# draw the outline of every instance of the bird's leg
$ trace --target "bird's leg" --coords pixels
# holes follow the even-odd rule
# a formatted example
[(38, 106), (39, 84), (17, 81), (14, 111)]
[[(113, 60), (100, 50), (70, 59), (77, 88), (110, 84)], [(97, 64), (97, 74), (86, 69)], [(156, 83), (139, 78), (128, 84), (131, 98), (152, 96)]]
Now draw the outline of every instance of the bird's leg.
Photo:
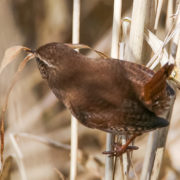
[(127, 140), (126, 144), (122, 145), (117, 143), (114, 145), (114, 150), (112, 151), (107, 151), (103, 152), (103, 154), (107, 154), (111, 156), (120, 156), (128, 150), (133, 151), (131, 150), (136, 150), (139, 148), (136, 146), (129, 146), (129, 145), (136, 137), (140, 135), (141, 134), (137, 134), (133, 135), (130, 139)]

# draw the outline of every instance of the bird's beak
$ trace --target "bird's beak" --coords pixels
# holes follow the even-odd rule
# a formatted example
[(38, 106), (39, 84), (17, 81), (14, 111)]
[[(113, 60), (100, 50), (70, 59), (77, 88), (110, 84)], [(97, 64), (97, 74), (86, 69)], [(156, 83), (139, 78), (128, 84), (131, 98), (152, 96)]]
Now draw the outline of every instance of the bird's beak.
[(28, 48), (24, 50), (29, 54), (33, 54), (35, 57), (36, 51), (37, 50), (33, 50)]

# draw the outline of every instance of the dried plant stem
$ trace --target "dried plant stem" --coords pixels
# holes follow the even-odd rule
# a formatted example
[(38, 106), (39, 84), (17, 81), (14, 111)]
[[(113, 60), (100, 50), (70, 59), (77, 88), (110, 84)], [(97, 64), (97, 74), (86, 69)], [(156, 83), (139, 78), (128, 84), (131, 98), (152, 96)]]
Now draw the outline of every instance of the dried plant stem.
[[(153, 166), (151, 174), (151, 180), (158, 180), (159, 178), (159, 176), (161, 168), (163, 157), (164, 154), (166, 141), (169, 128), (163, 128), (165, 129), (161, 129), (155, 132), (154, 140), (155, 139), (157, 139), (157, 145), (156, 150), (154, 154), (155, 154), (155, 157)], [(172, 107), (168, 115), (168, 118), (167, 118), (170, 122), (171, 118), (172, 112), (174, 101), (176, 99), (173, 99), (172, 103)]]
[(72, 40), (73, 44), (77, 44), (79, 43), (80, 31), (80, 0), (74, 0), (73, 3), (73, 22), (72, 29), (73, 27), (72, 32)]
[(178, 68), (180, 68), (180, 36), (179, 34), (179, 39), (177, 49), (176, 56), (176, 60), (175, 61), (177, 65)]
[[(152, 170), (151, 179), (152, 180), (157, 180), (159, 179), (160, 169), (161, 171), (161, 166), (165, 149), (166, 140), (169, 128), (165, 128), (157, 131), (154, 138), (157, 139), (157, 148), (155, 156), (154, 165)], [(171, 103), (171, 108), (169, 112), (168, 113), (167, 118), (169, 122), (171, 119), (172, 112), (175, 99), (175, 98), (171, 100), (170, 105)], [(177, 43), (179, 36), (179, 30), (177, 30), (176, 33), (172, 39), (171, 44), (177, 44)], [(180, 6), (178, 6), (177, 12), (176, 22), (175, 20), (176, 27), (179, 24), (180, 20), (180, 14), (179, 10)], [(171, 56), (173, 50), (170, 46), (170, 59), (172, 59), (174, 63), (174, 59), (173, 56)], [(171, 6), (173, 7), (173, 2), (170, 1), (169, 0), (169, 4), (171, 2)], [(174, 9), (172, 8), (171, 8), (172, 10)], [(172, 25), (173, 27), (173, 22)], [(172, 13), (173, 15), (173, 12)]]
[[(29, 131), (30, 128), (35, 124), (42, 114), (42, 113), (48, 109), (54, 104), (56, 103), (56, 97), (50, 92), (48, 93), (47, 94), (47, 95), (34, 106), (26, 113), (24, 114), (22, 118), (24, 122), (26, 122), (27, 123), (23, 123), (18, 126), (17, 131)], [(13, 128), (9, 127), (6, 132), (9, 133), (7, 132), (12, 132)]]
[(151, 132), (149, 136), (149, 137), (147, 145), (148, 148), (147, 149), (144, 160), (143, 167), (141, 174), (141, 176), (140, 180), (149, 180), (150, 178), (151, 173), (150, 169), (152, 169), (152, 167), (154, 159), (154, 152), (156, 148), (156, 146), (155, 146), (153, 141), (154, 139), (155, 134)]
[[(148, 147), (144, 161), (143, 168), (140, 180), (150, 180), (148, 179), (154, 180), (158, 180), (159, 175), (163, 157), (164, 152), (165, 148), (166, 140), (168, 132), (168, 128), (164, 128), (164, 129), (157, 130), (153, 132), (150, 134), (147, 147)], [(172, 103), (171, 101), (172, 107), (169, 113), (168, 114), (167, 118), (170, 122), (173, 106), (173, 104), (175, 99), (172, 99)]]
[(122, 1), (123, 0), (115, 0), (114, 3), (114, 8), (113, 21), (112, 34), (112, 38), (111, 53), (111, 57), (114, 58), (118, 58), (119, 56), (119, 47), (120, 35), (121, 17)]
[[(115, 0), (114, 3), (114, 10), (113, 19), (112, 36), (112, 42), (111, 53), (111, 57), (116, 58), (118, 58), (119, 47), (120, 31), (120, 23), (121, 17), (122, 1), (120, 0)], [(112, 180), (113, 178), (113, 173), (114, 167), (113, 169), (114, 163), (114, 159), (115, 158), (106, 156), (105, 173), (105, 180)], [(107, 151), (111, 151), (112, 149), (112, 145), (114, 141), (114, 137), (113, 135), (108, 133), (107, 135), (106, 144), (106, 149)]]
[[(167, 55), (168, 57), (168, 55), (165, 49), (164, 49), (165, 47), (172, 39), (177, 32), (177, 31), (180, 27), (180, 23), (176, 24), (174, 22), (170, 30), (167, 34), (163, 42), (161, 43), (160, 39), (159, 42), (157, 44), (159, 48), (158, 49), (150, 60), (147, 64), (146, 66), (150, 68), (150, 69), (154, 69), (160, 61), (161, 65), (163, 65), (169, 61)], [(154, 37), (156, 37), (155, 39), (159, 40), (157, 38), (155, 35)], [(147, 42), (150, 44), (152, 43)], [(159, 45), (160, 43), (160, 47)], [(154, 49), (153, 47), (152, 49)], [(170, 55), (171, 57), (171, 54)]]
[(173, 14), (173, 6), (174, 0), (168, 0), (167, 11), (166, 17), (167, 15), (166, 20), (166, 29), (168, 33), (170, 27), (172, 27), (172, 22), (173, 24), (172, 18), (171, 18)]
[[(148, 13), (151, 14), (152, 8), (150, 8), (152, 5), (153, 7), (152, 2), (150, 2), (146, 0), (134, 0), (133, 3), (132, 18), (130, 32), (130, 37), (128, 46), (126, 46), (126, 50), (125, 55), (126, 59), (138, 63), (142, 63), (142, 52), (143, 48), (144, 32), (145, 22), (146, 24), (147, 25), (152, 26), (153, 22), (147, 20), (146, 16), (147, 14), (147, 9), (149, 8), (149, 9)], [(124, 171), (127, 175), (128, 167), (128, 163), (125, 167)], [(126, 157), (126, 163), (128, 160), (126, 156), (125, 156), (124, 155), (124, 160)], [(127, 179), (127, 176), (124, 177)], [(146, 6), (151, 6), (149, 7)]]
[[(114, 164), (114, 158), (112, 157), (106, 156), (105, 169), (105, 180), (113, 180), (113, 176)], [(112, 150), (112, 146), (114, 142), (114, 135), (113, 135), (109, 133), (108, 132), (106, 139), (106, 151), (110, 151)]]
[[(128, 157), (129, 155), (129, 153), (124, 153), (122, 156), (123, 171), (123, 174), (124, 180), (127, 180), (128, 178), (129, 168), (130, 166)], [(122, 135), (122, 145), (126, 144), (126, 138), (128, 138), (124, 135)]]
[[(147, 4), (147, 9), (145, 21), (145, 27), (149, 29), (150, 31), (155, 32), (154, 27), (156, 15), (156, 11), (155, 2), (157, 0), (151, 0), (153, 1), (148, 1)], [(143, 41), (143, 45), (142, 58), (141, 63), (146, 64), (149, 59), (151, 58), (152, 50), (149, 46), (147, 42), (145, 41)]]
[(147, 1), (149, 0), (134, 0), (133, 3), (132, 19), (130, 33), (129, 47), (126, 54), (128, 60), (138, 63), (141, 63), (142, 50), (143, 42), (143, 37), (144, 32), (145, 20), (147, 8)]
[(153, 1), (148, 1), (147, 4), (147, 10), (145, 20), (146, 29), (147, 28), (152, 31), (154, 32), (154, 28), (156, 15), (156, 10), (155, 1), (157, 0), (151, 0)]
[(4, 124), (5, 114), (7, 109), (9, 96), (12, 90), (16, 83), (19, 78), (20, 73), (21, 73), (25, 66), (28, 61), (34, 57), (34, 55), (32, 54), (28, 54), (30, 55), (27, 55), (23, 61), (22, 61), (18, 67), (18, 69), (14, 76), (11, 84), (7, 92), (7, 94), (5, 98), (5, 102), (2, 108), (2, 111), (0, 119), (1, 119), (1, 164), (3, 164), (3, 159), (4, 143)]
[[(178, 50), (174, 47), (173, 43), (174, 44), (178, 46), (179, 39), (180, 33), (180, 28), (178, 28), (175, 33), (174, 37), (173, 37), (171, 45), (170, 50), (171, 55), (175, 56), (177, 54), (174, 52), (178, 52)], [(176, 18), (174, 22), (175, 25), (176, 23), (176, 29), (177, 27), (180, 23), (180, 5), (179, 3), (176, 11), (176, 17), (175, 15)], [(170, 18), (171, 20), (172, 21), (172, 14)], [(173, 23), (172, 22), (172, 27), (173, 27)]]
[(108, 57), (108, 56), (101, 52), (86, 45), (82, 44), (72, 44), (66, 43), (64, 44), (70, 47), (70, 48), (79, 50), (80, 49), (89, 49), (93, 51), (99, 55), (101, 57), (105, 59), (110, 57)]
[(13, 134), (15, 137), (18, 136), (28, 138), (28, 139), (36, 141), (47, 145), (55, 148), (67, 150), (70, 150), (71, 148), (69, 145), (58, 142), (48, 138), (35, 135), (34, 135), (27, 133), (17, 133)]
[[(151, 133), (149, 137), (148, 144), (148, 150), (146, 153), (145, 159), (144, 160), (143, 169), (141, 175), (141, 180), (145, 180), (149, 179), (154, 180), (158, 180), (160, 172), (162, 161), (165, 148), (166, 140), (168, 132), (168, 128), (162, 128), (164, 129), (157, 130)], [(173, 31), (174, 32), (176, 31), (177, 34), (176, 28), (179, 22), (179, 14), (178, 12), (176, 23), (176, 27), (172, 22), (172, 27), (165, 40), (164, 43), (164, 45), (166, 41), (170, 41), (174, 35)], [(170, 103), (171, 104), (171, 108), (166, 117), (167, 120), (170, 121), (174, 102), (175, 98), (173, 98)], [(171, 55), (170, 58), (173, 58)], [(172, 33), (173, 35), (171, 35)]]
[(9, 136), (13, 146), (17, 155), (17, 161), (19, 168), (22, 180), (27, 180), (27, 177), (25, 169), (22, 158), (23, 158), (23, 156), (19, 147), (13, 134), (10, 134)]
[[(150, 133), (149, 138), (147, 145), (148, 148), (147, 149), (144, 160), (143, 168), (141, 174), (141, 180), (145, 180), (150, 178), (150, 172), (148, 175), (147, 172), (153, 167), (151, 167), (153, 163), (154, 158), (153, 155), (154, 150), (155, 152), (156, 147), (157, 146), (153, 145), (153, 140), (155, 135), (152, 133)], [(154, 30), (154, 32), (156, 31), (158, 26), (160, 14), (162, 6), (162, 1), (160, 1), (162, 0), (158, 1), (157, 10), (156, 7), (156, 6), (154, 6), (154, 11), (152, 8), (151, 12), (152, 11), (156, 12), (156, 16), (154, 17), (153, 15), (153, 19), (153, 21), (155, 17), (154, 28), (153, 26), (152, 28), (153, 24), (152, 23), (148, 24), (146, 24), (146, 27), (151, 30)], [(149, 41), (151, 40), (150, 35), (146, 40), (150, 45), (151, 47), (155, 47), (152, 45), (156, 44), (154, 42), (151, 44), (147, 41)], [(151, 19), (148, 17), (151, 17), (151, 16), (147, 17), (145, 18), (147, 19)], [(146, 29), (145, 34), (147, 34), (147, 30)], [(156, 40), (158, 42), (159, 42), (157, 38)], [(150, 2), (153, 4), (153, 1)], [(154, 37), (155, 38), (156, 38), (155, 34)], [(155, 3), (154, 1), (154, 5), (155, 5)], [(148, 21), (151, 21), (152, 19), (152, 17), (151, 20)], [(150, 3), (149, 1), (148, 3)], [(158, 47), (157, 49), (159, 49)], [(150, 147), (152, 148), (149, 148)]]
[[(129, 158), (129, 153), (124, 153), (120, 159), (120, 171), (119, 173), (121, 178), (125, 180), (126, 179), (128, 179), (128, 174), (129, 168), (130, 166), (128, 156)], [(119, 57), (120, 59), (124, 59), (125, 49), (125, 44), (126, 46), (125, 42), (121, 42), (120, 44), (119, 42)], [(125, 28), (122, 28), (122, 32), (121, 35), (122, 33), (121, 41), (126, 39), (127, 37), (127, 27), (126, 25), (126, 29), (124, 23), (122, 26)], [(121, 138), (122, 145), (126, 144), (126, 138), (128, 138), (124, 135), (122, 135)]]
[[(179, 71), (178, 72), (180, 71), (180, 31), (178, 34), (177, 40), (178, 38), (177, 44), (177, 48), (175, 62), (177, 66), (177, 68)], [(178, 17), (177, 24), (180, 20), (180, 12), (179, 14), (180, 8), (180, 3), (178, 7), (179, 9), (178, 13)], [(178, 73), (177, 73), (176, 77), (177, 75), (177, 79), (180, 79), (180, 74)]]
[(65, 180), (65, 178), (63, 174), (57, 169), (55, 168), (56, 173), (59, 175), (60, 180)]
[[(126, 59), (130, 60), (131, 61), (139, 63), (141, 62), (142, 50), (143, 42), (143, 38), (145, 22), (146, 13), (147, 5), (147, 0), (134, 0), (133, 5), (132, 15), (132, 19), (130, 33), (130, 38), (128, 46), (126, 46), (126, 50), (125, 55)], [(124, 154), (122, 160), (123, 158), (123, 165), (124, 179), (128, 179), (128, 175), (129, 165), (127, 154)], [(126, 137), (124, 135), (123, 137), (123, 143), (127, 142), (126, 141)]]
[(77, 157), (78, 141), (78, 123), (76, 118), (72, 116), (71, 117), (71, 163), (70, 176), (70, 180), (74, 180), (76, 179), (77, 171)]
[(154, 28), (154, 29), (156, 32), (159, 22), (160, 15), (163, 3), (163, 0), (159, 0), (158, 3), (157, 7), (156, 16)]
[[(77, 175), (77, 158), (78, 140), (78, 123), (76, 119), (72, 116), (71, 119), (71, 159), (70, 176), (70, 180), (75, 180)], [(72, 27), (73, 29), (72, 36), (72, 40), (73, 44), (77, 44), (79, 43), (80, 29), (80, 0), (74, 0), (73, 3), (73, 23)]]
[[(120, 159), (120, 171), (119, 173), (121, 178), (125, 180), (128, 179), (128, 174), (130, 165), (129, 162), (129, 153), (124, 153)], [(125, 43), (121, 42), (120, 44), (119, 51), (119, 57), (120, 59), (124, 59), (125, 49)], [(127, 25), (125, 29), (122, 28), (122, 33), (121, 33), (122, 35), (121, 40), (125, 39), (124, 40), (128, 37), (126, 36), (127, 34)], [(122, 135), (121, 138), (122, 145), (126, 144), (127, 137), (124, 135)]]

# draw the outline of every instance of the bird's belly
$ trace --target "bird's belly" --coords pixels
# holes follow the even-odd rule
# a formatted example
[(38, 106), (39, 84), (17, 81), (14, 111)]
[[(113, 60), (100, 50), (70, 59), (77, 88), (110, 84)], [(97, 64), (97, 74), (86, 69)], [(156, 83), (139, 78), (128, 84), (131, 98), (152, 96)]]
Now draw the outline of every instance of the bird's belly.
[(148, 132), (152, 130), (155, 130), (153, 129), (148, 129), (144, 127), (127, 127), (129, 126), (123, 127), (124, 126), (120, 127), (113, 127), (113, 126), (107, 129), (104, 129), (104, 131), (114, 134), (125, 135), (133, 135), (137, 134), (138, 135), (142, 133)]

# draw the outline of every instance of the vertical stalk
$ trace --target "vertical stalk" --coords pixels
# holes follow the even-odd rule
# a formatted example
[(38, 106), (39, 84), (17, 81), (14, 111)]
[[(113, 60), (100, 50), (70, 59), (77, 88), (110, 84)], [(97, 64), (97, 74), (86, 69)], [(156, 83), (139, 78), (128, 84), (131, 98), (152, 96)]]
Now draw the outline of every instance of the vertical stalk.
[[(77, 158), (78, 140), (78, 124), (76, 118), (75, 119), (72, 115), (71, 120), (71, 159), (70, 176), (70, 180), (74, 180), (76, 179), (77, 171)], [(72, 37), (72, 43), (79, 43), (80, 25), (80, 0), (74, 0), (73, 3), (73, 14)]]
[(168, 32), (169, 31), (173, 24), (173, 22), (171, 17), (173, 14), (173, 8), (174, 0), (169, 0), (167, 4), (167, 9), (166, 13), (167, 11), (166, 17), (167, 15), (166, 20), (166, 31)]
[[(158, 130), (155, 138), (158, 140), (157, 146), (156, 153), (154, 161), (154, 163), (151, 176), (151, 180), (158, 180), (161, 168), (163, 157), (165, 149), (166, 141), (169, 127), (168, 129), (168, 127), (163, 129)], [(179, 36), (180, 30), (177, 30), (176, 34), (175, 35), (171, 41), (170, 48), (170, 54), (169, 61), (170, 61), (174, 62), (174, 59), (172, 55), (174, 50), (172, 48), (173, 44), (176, 44), (178, 47)], [(180, 5), (178, 5), (176, 15), (176, 20), (175, 18), (176, 27), (179, 24), (180, 20)], [(170, 105), (171, 103), (171, 108), (167, 116), (167, 120), (170, 121), (171, 119), (173, 107), (175, 99), (175, 96), (174, 99), (171, 100)], [(169, 1), (172, 11), (171, 11), (173, 15), (173, 2)], [(176, 57), (175, 62), (179, 61), (177, 60), (178, 58), (178, 51), (176, 51)], [(172, 21), (172, 25), (173, 27), (173, 23)], [(178, 48), (179, 50), (179, 47)]]
[(121, 14), (122, 4), (122, 0), (114, 0), (114, 9), (113, 20), (112, 35), (111, 53), (111, 57), (114, 58), (118, 58), (119, 56), (119, 44), (120, 36), (120, 32), (121, 26), (120, 28), (121, 22)]
[(156, 31), (158, 27), (160, 15), (163, 3), (163, 0), (159, 0), (158, 3), (156, 13), (156, 17), (155, 21), (154, 30)]
[(13, 134), (11, 133), (9, 136), (10, 139), (15, 151), (17, 159), (17, 162), (19, 167), (21, 178), (22, 180), (26, 180), (28, 179), (27, 176), (24, 165), (23, 160), (23, 155), (15, 138)]
[[(112, 157), (106, 156), (105, 169), (105, 180), (113, 180), (113, 172), (114, 162), (114, 158)], [(106, 139), (106, 151), (110, 151), (112, 150), (112, 146), (114, 141), (114, 136), (110, 133), (108, 133)]]
[(147, 1), (149, 0), (134, 0), (133, 2), (132, 19), (130, 33), (129, 47), (126, 54), (127, 58), (126, 59), (133, 62), (140, 63), (141, 63), (142, 50), (144, 33), (145, 20), (147, 8)]
[[(119, 47), (120, 29), (121, 12), (122, 6), (122, 1), (120, 0), (114, 0), (114, 10), (113, 19), (112, 36), (112, 42), (111, 53), (111, 57), (116, 58), (118, 58)], [(112, 180), (113, 178), (113, 171), (114, 161), (113, 157), (110, 157), (106, 156), (105, 173), (105, 180)], [(112, 145), (114, 140), (114, 136), (112, 134), (108, 133), (107, 135), (106, 146), (106, 150), (108, 151), (112, 150)]]
[[(140, 180), (150, 180), (148, 179), (154, 180), (158, 180), (162, 163), (163, 156), (165, 148), (166, 140), (168, 132), (168, 128), (164, 128), (155, 131), (150, 134), (147, 147), (148, 147), (144, 161), (143, 167)], [(171, 108), (166, 117), (167, 120), (170, 121), (174, 102), (175, 99), (172, 99), (170, 103), (172, 107)], [(178, 15), (176, 20), (177, 24), (179, 22), (180, 14), (178, 10), (177, 9)], [(171, 23), (172, 25), (171, 27), (167, 27), (172, 29), (173, 23)], [(169, 3), (172, 3), (172, 1), (169, 1)], [(160, 7), (159, 10), (160, 12)], [(170, 56), (171, 58), (171, 53)], [(172, 22), (172, 19), (171, 20)]]
[[(151, 32), (155, 33), (154, 27), (156, 16), (156, 0), (152, 0), (147, 2), (147, 10), (145, 20), (145, 27), (149, 29)], [(152, 53), (152, 50), (146, 41), (143, 42), (142, 58), (141, 62), (144, 64), (146, 64), (151, 57)]]
[(73, 3), (73, 20), (72, 24), (73, 22), (72, 29), (73, 27), (72, 32), (72, 41), (75, 45), (75, 43), (79, 43), (80, 31), (80, 0), (74, 0)]
[[(129, 22), (123, 21), (122, 20), (122, 25), (121, 23), (122, 29), (120, 43), (119, 53), (119, 57), (120, 59), (124, 59), (125, 53), (125, 48), (128, 42), (127, 40), (128, 34), (128, 30), (130, 29)], [(123, 153), (121, 158), (120, 156), (120, 173), (119, 171), (120, 176), (123, 180), (127, 180), (129, 176), (130, 162), (130, 158), (129, 153)], [(125, 135), (121, 135), (121, 141), (122, 145), (126, 144), (127, 140), (127, 136)]]
[[(144, 30), (145, 24), (150, 24), (153, 22), (147, 22), (146, 16), (148, 7), (146, 7), (151, 5), (151, 3), (147, 0), (135, 0), (133, 1), (132, 18), (130, 32), (130, 37), (129, 42), (126, 47), (125, 58), (129, 61), (135, 62), (141, 64), (142, 62), (143, 56), (142, 54), (143, 50), (144, 34)], [(126, 175), (125, 178), (127, 178)]]

